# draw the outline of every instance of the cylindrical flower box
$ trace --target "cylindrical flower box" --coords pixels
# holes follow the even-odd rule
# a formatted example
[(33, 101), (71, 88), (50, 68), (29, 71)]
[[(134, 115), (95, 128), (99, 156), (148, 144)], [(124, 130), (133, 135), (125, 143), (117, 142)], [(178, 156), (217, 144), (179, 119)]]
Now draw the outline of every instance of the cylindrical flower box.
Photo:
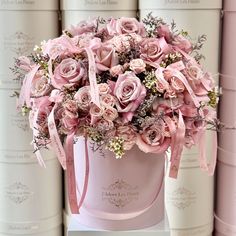
[(236, 203), (235, 199), (236, 189), (235, 185), (236, 177), (236, 170), (235, 172), (236, 164), (236, 159), (234, 154), (223, 149), (219, 147), (218, 154), (217, 176), (216, 197), (216, 211), (215, 209), (216, 217), (215, 221), (216, 235), (219, 236), (234, 236), (236, 233)]
[[(77, 215), (78, 222), (93, 228), (109, 230), (129, 230), (145, 228), (156, 224), (164, 218), (164, 190), (163, 186), (164, 172), (164, 164), (165, 160), (164, 155), (150, 154), (146, 154), (142, 152), (136, 146), (129, 150), (122, 159), (117, 159), (110, 151), (102, 149), (95, 152), (89, 147), (89, 163), (90, 167), (87, 193), (79, 215)], [(85, 170), (84, 155), (84, 142), (81, 137), (75, 146), (75, 166), (78, 189), (81, 193), (83, 187)]]
[(61, 206), (62, 202), (61, 195), (61, 170), (54, 154), (47, 152), (43, 153), (43, 157), (46, 165), (46, 169), (40, 167), (35, 156), (31, 145), (32, 137), (28, 124), (28, 119), (22, 116), (16, 109), (16, 99), (11, 97), (12, 93), (20, 88), (20, 83), (14, 79), (14, 76), (9, 67), (13, 67), (14, 59), (22, 55), (30, 55), (35, 44), (39, 44), (43, 39), (58, 36), (58, 1), (37, 0), (23, 1), (19, 1), (1, 1), (0, 8), (0, 30), (1, 28), (0, 40), (0, 101), (2, 109), (2, 114), (0, 117), (0, 133), (1, 131), (0, 143), (0, 235), (60, 236), (62, 232), (61, 226), (62, 220), (62, 215)]
[(189, 35), (191, 35), (192, 39), (196, 40), (198, 36), (205, 34), (207, 36), (207, 40), (204, 45), (201, 51), (206, 58), (206, 59), (201, 61), (206, 68), (208, 72), (209, 70), (213, 75), (218, 74), (219, 70), (220, 27), (220, 17), (222, 5), (222, 0), (197, 0), (192, 1), (174, 0), (161, 0), (157, 1), (153, 0), (139, 0), (140, 17), (143, 18), (149, 13), (152, 12), (153, 15), (160, 17), (170, 24), (174, 20), (180, 30), (182, 29), (188, 31)]
[(234, 54), (236, 50), (235, 39), (236, 41), (236, 31), (235, 27), (236, 13), (236, 2), (233, 0), (224, 0), (224, 7), (223, 28), (223, 35), (222, 42), (223, 40), (222, 49), (221, 70), (221, 74), (236, 77), (236, 70), (234, 60)]
[(213, 177), (209, 177), (207, 173), (203, 172), (196, 163), (195, 160), (198, 157), (193, 158), (193, 154), (188, 155), (184, 153), (177, 179), (172, 179), (167, 176), (165, 179), (165, 202), (167, 214), (171, 230), (171, 236), (187, 236), (191, 235), (202, 236), (208, 236), (212, 235), (213, 227), (213, 185), (214, 179)]
[(110, 18), (111, 17), (117, 18), (126, 16), (127, 17), (136, 17), (137, 15), (138, 4), (138, 0), (128, 0), (130, 1), (124, 0), (79, 0), (81, 1), (73, 0), (68, 1), (66, 0), (61, 0), (62, 18), (62, 25), (63, 29), (68, 28), (71, 24), (75, 25), (84, 20), (91, 19), (94, 17)]
[(1, 157), (0, 164), (0, 233), (8, 235), (16, 235), (20, 234), (27, 235), (56, 236), (61, 235), (61, 223), (62, 219), (61, 212), (61, 184), (60, 180), (61, 176), (60, 168), (58, 162), (51, 153), (44, 153), (46, 168), (40, 167), (36, 160), (33, 153), (22, 156), (15, 150)]

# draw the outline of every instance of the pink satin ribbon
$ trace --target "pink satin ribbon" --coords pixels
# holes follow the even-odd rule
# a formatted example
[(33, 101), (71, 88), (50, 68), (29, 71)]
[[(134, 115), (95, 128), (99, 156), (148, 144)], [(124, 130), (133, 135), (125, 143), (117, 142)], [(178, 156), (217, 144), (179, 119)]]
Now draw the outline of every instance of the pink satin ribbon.
[(30, 107), (31, 89), (31, 85), (34, 78), (40, 66), (38, 65), (36, 66), (34, 66), (31, 71), (28, 72), (25, 76), (22, 86), (21, 91), (19, 96), (18, 105), (21, 107), (25, 105), (25, 103), (27, 107)]
[(91, 96), (92, 102), (98, 106), (100, 108), (99, 90), (96, 77), (96, 67), (95, 60), (92, 49), (90, 48), (85, 48), (85, 50), (88, 56), (89, 66), (89, 79), (91, 91)]
[[(82, 192), (82, 194), (81, 195), (76, 182), (75, 166), (74, 165), (74, 147), (73, 149), (74, 143), (74, 133), (71, 133), (71, 134), (67, 136), (65, 144), (66, 153), (67, 155), (67, 162), (66, 179), (68, 187), (69, 205), (70, 203), (71, 212), (74, 214), (79, 214), (80, 210), (86, 196), (88, 186), (89, 174), (89, 159), (87, 141), (85, 138), (85, 160), (86, 166), (85, 171), (84, 184)], [(77, 193), (80, 198), (79, 202), (78, 204), (78, 200)]]
[(199, 131), (199, 136), (198, 145), (200, 153), (199, 156), (200, 168), (208, 173), (209, 176), (213, 176), (215, 171), (217, 156), (217, 133), (216, 131), (212, 131), (213, 133), (212, 152), (213, 151), (212, 157), (210, 163), (211, 164), (208, 164), (206, 156), (206, 150), (205, 129), (203, 129)]
[(172, 136), (171, 151), (171, 157), (170, 161), (171, 165), (170, 166), (169, 177), (173, 178), (177, 178), (178, 174), (181, 156), (184, 144), (185, 132), (185, 125), (184, 123), (182, 114), (180, 110), (179, 111), (179, 117), (178, 126), (175, 135)]
[(215, 213), (214, 217), (215, 215), (215, 227), (217, 231), (225, 235), (230, 236), (235, 236), (236, 234), (236, 226), (234, 225), (229, 224), (220, 219)]
[(48, 117), (48, 127), (51, 143), (52, 146), (60, 163), (64, 170), (66, 169), (66, 155), (62, 144), (59, 136), (55, 122), (54, 114), (56, 107), (56, 105), (55, 104), (51, 112)]

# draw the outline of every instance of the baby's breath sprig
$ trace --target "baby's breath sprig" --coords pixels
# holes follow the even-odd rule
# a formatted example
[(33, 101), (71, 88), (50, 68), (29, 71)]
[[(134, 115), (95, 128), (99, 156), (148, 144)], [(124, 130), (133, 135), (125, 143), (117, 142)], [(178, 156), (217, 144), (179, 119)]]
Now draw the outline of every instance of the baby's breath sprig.
[(208, 103), (208, 105), (212, 107), (212, 108), (216, 108), (218, 103), (219, 95), (219, 93), (215, 90), (210, 91), (208, 92), (208, 96), (210, 100)]
[(156, 94), (157, 92), (156, 86), (157, 80), (155, 73), (155, 71), (153, 70), (151, 71), (149, 71), (145, 73), (145, 77), (143, 81), (143, 83), (148, 90), (150, 90), (151, 93)]
[(86, 129), (88, 137), (93, 141), (97, 143), (99, 143), (103, 141), (103, 137), (101, 133), (102, 132), (100, 132), (95, 128), (87, 126)]
[(107, 149), (111, 151), (116, 155), (116, 159), (118, 159), (122, 158), (122, 157), (125, 153), (123, 145), (124, 145), (124, 139), (120, 137), (115, 137), (109, 141), (107, 145)]
[(21, 112), (22, 116), (24, 116), (28, 115), (31, 109), (26, 106), (27, 105), (25, 105), (21, 107)]
[(182, 59), (182, 55), (180, 53), (176, 52), (177, 53), (170, 53), (166, 55), (165, 56), (163, 60), (161, 61), (160, 66), (165, 68), (169, 65), (176, 62), (180, 61)]
[(157, 35), (157, 29), (160, 25), (164, 25), (166, 24), (163, 20), (162, 18), (156, 17), (153, 16), (152, 13), (149, 13), (142, 21), (145, 26), (147, 32), (149, 37), (156, 37)]

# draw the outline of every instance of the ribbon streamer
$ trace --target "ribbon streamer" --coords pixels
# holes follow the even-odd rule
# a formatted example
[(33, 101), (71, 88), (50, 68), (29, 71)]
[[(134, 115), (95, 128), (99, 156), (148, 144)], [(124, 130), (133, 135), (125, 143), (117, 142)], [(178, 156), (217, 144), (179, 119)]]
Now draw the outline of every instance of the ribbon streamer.
[(56, 108), (56, 106), (55, 104), (51, 112), (48, 117), (48, 127), (51, 143), (52, 146), (60, 163), (64, 170), (66, 169), (66, 156), (65, 151), (62, 145), (57, 129), (55, 122), (54, 116), (54, 112)]
[(99, 91), (96, 76), (96, 66), (94, 57), (93, 52), (90, 48), (85, 48), (86, 52), (88, 56), (89, 66), (89, 79), (91, 91), (91, 96), (92, 102), (98, 106), (100, 109), (101, 105), (100, 107)]

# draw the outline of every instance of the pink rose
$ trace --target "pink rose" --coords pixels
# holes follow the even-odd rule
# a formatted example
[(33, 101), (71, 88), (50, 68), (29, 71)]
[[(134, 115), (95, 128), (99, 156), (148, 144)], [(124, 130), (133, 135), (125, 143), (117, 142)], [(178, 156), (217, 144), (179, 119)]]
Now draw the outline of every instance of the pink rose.
[(109, 121), (113, 121), (118, 117), (118, 113), (116, 109), (112, 107), (106, 106), (102, 115), (104, 119)]
[(117, 98), (119, 102), (120, 103), (116, 104), (118, 111), (119, 112), (134, 112), (142, 102), (144, 99), (146, 95), (146, 90), (144, 86), (142, 84), (140, 80), (135, 74), (131, 72), (132, 73), (127, 73), (120, 75), (119, 76), (114, 89), (114, 94)]
[(113, 67), (114, 66), (118, 64), (118, 58), (112, 45), (106, 44), (104, 44), (96, 50), (96, 55), (95, 57), (96, 63), (98, 70), (102, 71), (106, 71)]
[(185, 70), (189, 80), (192, 81), (193, 81), (194, 84), (198, 83), (199, 85), (201, 78), (202, 80), (203, 75), (203, 71), (202, 70), (199, 66), (200, 65), (195, 64), (195, 65), (191, 63), (187, 63), (186, 65), (186, 69)]
[(169, 51), (169, 47), (164, 38), (147, 38), (141, 43), (140, 48), (141, 53), (140, 57), (146, 62), (157, 62), (161, 59), (163, 55)]
[(154, 122), (150, 125), (146, 125), (137, 137), (137, 144), (140, 150), (146, 153), (164, 153), (168, 148), (170, 146), (171, 140), (169, 137), (165, 137), (165, 129), (164, 131), (165, 126), (164, 121), (160, 121), (158, 122)]
[(79, 123), (78, 116), (78, 115), (68, 111), (64, 111), (62, 114), (62, 119), (60, 119), (60, 120), (62, 127), (64, 133), (68, 133), (76, 129)]
[(89, 86), (85, 86), (83, 87), (78, 90), (74, 96), (74, 98), (78, 103), (79, 108), (83, 110), (87, 110), (91, 104), (91, 97), (90, 88)]
[(42, 50), (44, 55), (48, 55), (51, 59), (54, 59), (58, 57), (59, 56), (63, 55), (63, 56), (67, 54), (77, 53), (81, 50), (77, 47), (77, 41), (75, 38), (71, 38), (65, 35), (62, 35), (61, 37), (49, 40), (42, 45)]
[(179, 35), (175, 37), (174, 40), (173, 42), (172, 40), (172, 44), (176, 46), (185, 52), (188, 53), (192, 51), (192, 45), (190, 41), (183, 36), (181, 35)]
[(98, 83), (99, 94), (102, 95), (107, 94), (111, 92), (111, 90), (108, 84), (106, 83), (100, 83), (99, 85)]
[(107, 26), (108, 32), (110, 35), (119, 34), (129, 34), (134, 33), (139, 34), (143, 36), (145, 36), (145, 29), (142, 23), (140, 23), (137, 19), (133, 18), (121, 17), (122, 18), (115, 20), (113, 18)]
[(116, 104), (116, 100), (115, 97), (110, 94), (104, 94), (100, 96), (101, 104), (105, 107), (112, 107)]
[(96, 128), (101, 131), (103, 132), (106, 131), (111, 130), (114, 126), (113, 122), (103, 119), (99, 119), (95, 124)]
[(55, 90), (51, 90), (53, 91), (51, 92), (49, 100), (52, 102), (57, 103), (61, 103), (63, 101), (64, 95), (60, 90), (56, 89), (53, 89)]
[(171, 38), (172, 34), (171, 36), (171, 32), (169, 26), (165, 24), (160, 25), (157, 29), (157, 32), (159, 37), (164, 37), (167, 42), (169, 42)]
[(77, 114), (78, 110), (78, 103), (76, 101), (72, 100), (67, 100), (67, 101), (63, 103), (63, 108), (66, 110), (70, 111), (72, 113)]
[(136, 74), (138, 74), (145, 71), (146, 66), (145, 62), (141, 59), (134, 59), (130, 61), (130, 69)]
[(101, 119), (103, 115), (104, 111), (104, 109), (102, 108), (100, 108), (94, 104), (92, 104), (90, 108), (89, 113), (91, 117), (91, 123), (92, 125), (96, 123), (98, 119)]
[(49, 83), (49, 78), (48, 78), (45, 76), (39, 76), (41, 77), (36, 76), (33, 80), (31, 88), (31, 93), (33, 97), (39, 97), (44, 96), (49, 94), (52, 88), (50, 84)]
[(57, 66), (56, 67), (54, 71), (54, 75), (52, 78), (52, 85), (56, 88), (60, 89), (64, 86), (70, 84), (78, 84), (86, 78), (87, 74), (86, 75), (86, 70), (82, 62), (78, 61), (75, 60), (71, 58), (67, 58), (67, 59), (62, 60), (60, 64)]
[(115, 65), (117, 66), (113, 66), (110, 70), (110, 72), (111, 76), (115, 77), (121, 74), (123, 74), (124, 70), (124, 67), (121, 65)]
[(131, 125), (126, 125), (128, 126), (118, 126), (117, 130), (116, 133), (117, 131), (117, 136), (123, 138), (124, 142), (123, 146), (124, 148), (124, 150), (129, 150), (133, 147), (136, 142), (137, 138), (137, 134), (135, 130)]
[(96, 28), (95, 22), (93, 21), (81, 21), (80, 23), (75, 26), (72, 25), (68, 30), (70, 34), (72, 34), (74, 36), (81, 35), (87, 33), (94, 32)]
[(176, 93), (180, 93), (184, 91), (185, 89), (185, 87), (182, 81), (178, 78), (174, 76), (170, 79), (170, 82), (171, 86)]

